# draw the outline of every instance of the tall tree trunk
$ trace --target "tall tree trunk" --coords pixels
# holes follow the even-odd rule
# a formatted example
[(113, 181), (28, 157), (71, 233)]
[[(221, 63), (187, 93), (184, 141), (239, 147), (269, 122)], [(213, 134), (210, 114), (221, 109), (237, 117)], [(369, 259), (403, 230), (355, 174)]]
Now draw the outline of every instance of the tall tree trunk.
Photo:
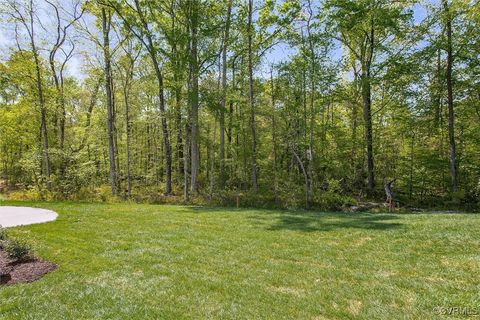
[(249, 0), (248, 9), (248, 65), (249, 87), (249, 94), (250, 116), (250, 125), (252, 136), (252, 187), (255, 192), (258, 190), (257, 173), (257, 145), (255, 123), (255, 115), (254, 92), (253, 67), (253, 31), (253, 0)]
[(59, 123), (60, 131), (60, 135), (59, 139), (60, 141), (59, 146), (60, 150), (64, 150), (65, 130), (66, 113), (65, 106), (65, 102), (63, 88), (63, 83), (60, 83), (60, 80), (56, 70), (55, 63), (55, 54), (51, 52), (49, 59), (50, 68), (53, 76), (56, 93), (56, 103), (60, 110), (60, 119)]
[(35, 58), (36, 78), (37, 88), (39, 95), (39, 101), (41, 113), (41, 129), (43, 141), (43, 153), (45, 168), (45, 173), (47, 180), (47, 187), (51, 188), (50, 175), (49, 149), (48, 135), (46, 113), (46, 109), (44, 101), (43, 88), (41, 81), (41, 73), (37, 54), (34, 54)]
[(304, 165), (301, 160), (294, 148), (292, 146), (292, 152), (304, 176), (305, 186), (305, 207), (308, 208), (309, 206), (309, 192), (308, 187), (309, 181), (307, 172), (305, 169)]
[(189, 200), (189, 192), (188, 188), (189, 174), (189, 141), (188, 136), (191, 131), (188, 121), (185, 124), (185, 137), (183, 147), (184, 147), (183, 158), (183, 166), (184, 174), (183, 172), (184, 182), (184, 189), (183, 191), (184, 201), (186, 204)]
[(411, 141), (410, 152), (410, 166), (409, 189), (409, 199), (412, 199), (413, 195), (413, 183), (414, 163), (414, 155), (415, 137), (415, 133), (412, 129)]
[(121, 189), (121, 184), (120, 186), (121, 178), (121, 174), (120, 159), (118, 143), (118, 131), (116, 123), (116, 116), (117, 112), (116, 112), (115, 89), (113, 79), (113, 73), (111, 68), (111, 74), (110, 76), (112, 87), (111, 91), (112, 93), (113, 119), (112, 122), (113, 123), (114, 145), (115, 156), (116, 174), (116, 183), (117, 193), (119, 193)]
[(308, 141), (309, 149), (307, 154), (308, 158), (308, 174), (309, 178), (308, 193), (308, 206), (313, 202), (313, 191), (314, 157), (314, 146), (313, 141), (315, 121), (315, 97), (316, 85), (315, 87), (316, 79), (316, 64), (314, 43), (313, 42), (311, 28), (311, 20), (313, 17), (313, 11), (311, 6), (311, 2), (309, 0), (308, 5), (309, 11), (309, 15), (307, 27), (308, 40), (310, 55), (311, 55), (310, 60), (310, 110), (309, 137)]
[(276, 125), (275, 110), (275, 90), (273, 74), (273, 67), (272, 65), (270, 74), (271, 86), (271, 93), (272, 115), (272, 134), (273, 156), (273, 184), (275, 201), (276, 205), (278, 202), (278, 198), (277, 193), (278, 189), (277, 172), (277, 147), (276, 149), (277, 141)]
[(127, 190), (127, 194), (129, 199), (131, 196), (132, 186), (131, 182), (130, 163), (131, 154), (130, 149), (130, 120), (129, 109), (130, 109), (128, 100), (128, 94), (126, 88), (124, 93), (125, 97), (125, 110), (126, 142), (126, 168)]
[(222, 53), (222, 97), (220, 113), (219, 119), (220, 141), (220, 146), (219, 158), (220, 164), (219, 185), (219, 189), (222, 190), (224, 186), (225, 174), (225, 113), (226, 109), (227, 89), (227, 51), (229, 39), (229, 35), (230, 21), (232, 5), (232, 0), (229, 0), (227, 9), (227, 13), (224, 34)]
[(127, 195), (130, 199), (132, 190), (131, 175), (130, 171), (131, 155), (130, 147), (131, 141), (131, 134), (130, 111), (130, 105), (129, 96), (130, 82), (133, 78), (134, 59), (130, 57), (130, 63), (127, 70), (125, 77), (124, 89), (125, 115), (125, 120), (126, 142), (126, 148), (125, 150), (126, 154), (125, 171), (127, 183)]
[(109, 166), (110, 164), (109, 174), (112, 194), (117, 196), (117, 179), (115, 155), (114, 126), (114, 114), (111, 72), (110, 42), (109, 35), (111, 24), (111, 17), (109, 13), (107, 17), (106, 9), (102, 7), (101, 12), (102, 20), (103, 42), (104, 63), (105, 63), (104, 71), (106, 95), (107, 113), (107, 126), (108, 134), (109, 156)]
[[(157, 57), (157, 49), (154, 43), (152, 34), (149, 28), (148, 24), (141, 7), (139, 0), (135, 0), (135, 8), (140, 18), (147, 41), (145, 44), (153, 64), (158, 84), (158, 88), (159, 104), (161, 116), (162, 130), (164, 144), (166, 181), (165, 182), (165, 194), (167, 195), (171, 194), (172, 189), (171, 180), (171, 149), (166, 114), (164, 91), (163, 75)], [(143, 42), (145, 40), (139, 39)]]
[(371, 89), (369, 76), (366, 74), (362, 74), (362, 85), (363, 107), (363, 114), (365, 129), (365, 137), (367, 152), (367, 190), (371, 195), (375, 187), (374, 182), (374, 169), (373, 146), (372, 121), (371, 112)]
[(446, 47), (447, 55), (447, 64), (446, 75), (447, 93), (448, 115), (449, 130), (450, 162), (451, 188), (452, 192), (457, 192), (457, 173), (456, 156), (455, 133), (454, 127), (455, 121), (453, 99), (453, 82), (452, 78), (453, 60), (454, 59), (452, 51), (452, 19), (451, 14), (449, 8), (448, 0), (443, 0), (443, 4), (446, 16), (447, 49)]
[[(229, 118), (227, 134), (228, 144), (228, 149), (227, 147), (228, 154), (227, 158), (231, 158), (233, 133), (233, 129), (234, 105), (234, 100), (230, 98), (229, 107)], [(235, 61), (237, 56), (232, 59), (232, 79), (231, 84), (232, 92), (235, 92), (236, 87), (235, 68)]]
[(363, 105), (363, 114), (365, 129), (365, 138), (367, 153), (367, 190), (370, 195), (372, 195), (375, 187), (374, 172), (373, 136), (371, 105), (371, 65), (373, 57), (374, 47), (374, 22), (372, 17), (371, 22), (371, 28), (369, 37), (367, 37), (369, 43), (367, 47), (367, 53), (362, 62), (362, 72), (361, 77)]
[[(151, 60), (154, 60), (154, 65), (158, 81), (158, 87), (160, 102), (161, 122), (162, 126), (162, 130), (165, 158), (165, 162), (166, 166), (165, 171), (166, 175), (165, 188), (165, 194), (168, 195), (172, 192), (171, 181), (171, 148), (170, 144), (168, 127), (167, 123), (164, 93), (163, 76), (159, 66), (156, 58)], [(157, 56), (154, 53), (153, 56)]]
[[(176, 113), (177, 140), (176, 144), (177, 152), (177, 159), (178, 173), (180, 177), (183, 176), (183, 171), (184, 173), (183, 167), (184, 163), (183, 162), (184, 151), (183, 148), (182, 127), (182, 122), (181, 99), (181, 93), (179, 89), (176, 89), (175, 95)], [(179, 183), (181, 183), (181, 180), (179, 180)]]
[(216, 136), (216, 132), (217, 118), (215, 114), (213, 121), (214, 120), (213, 132), (212, 137), (212, 145), (210, 148), (210, 157), (208, 157), (210, 162), (210, 167), (209, 172), (210, 182), (209, 197), (210, 201), (213, 197), (213, 195), (215, 184), (215, 152)]
[(48, 139), (47, 120), (47, 112), (46, 108), (42, 81), (41, 64), (35, 40), (33, 1), (30, 1), (29, 9), (30, 25), (28, 28), (26, 20), (22, 17), (22, 21), (27, 29), (29, 34), (31, 47), (35, 65), (37, 93), (38, 93), (40, 111), (41, 123), (41, 137), (43, 152), (43, 159), (45, 167), (45, 174), (47, 181), (47, 187), (49, 190), (51, 186), (50, 177), (49, 145)]
[(351, 162), (352, 180), (351, 180), (353, 184), (356, 184), (357, 180), (357, 161), (356, 163), (357, 157), (357, 101), (355, 97), (351, 104), (352, 111), (351, 114), (351, 144), (352, 142), (351, 149)]
[(191, 189), (192, 193), (198, 193), (199, 152), (198, 115), (199, 99), (199, 73), (197, 45), (198, 19), (198, 0), (192, 0), (190, 28), (191, 36), (191, 55), (190, 59), (191, 69), (191, 90), (190, 94), (191, 110)]
[(433, 99), (434, 106), (435, 110), (435, 114), (434, 123), (436, 129), (440, 128), (441, 124), (442, 105), (442, 87), (443, 85), (442, 76), (441, 49), (438, 49), (437, 54), (437, 62), (435, 78), (434, 82)]
[[(182, 119), (181, 100), (182, 90), (179, 84), (179, 80), (180, 66), (177, 47), (177, 39), (174, 34), (174, 36), (172, 47), (174, 70), (173, 74), (174, 82), (175, 108), (177, 135), (176, 140), (177, 138), (176, 147), (177, 167), (179, 179), (178, 181), (180, 185), (182, 183), (181, 178), (184, 173), (184, 164), (183, 155), (184, 151), (182, 134)], [(171, 5), (172, 19), (172, 23), (171, 27), (175, 35), (176, 34), (176, 13), (175, 1), (172, 0)]]

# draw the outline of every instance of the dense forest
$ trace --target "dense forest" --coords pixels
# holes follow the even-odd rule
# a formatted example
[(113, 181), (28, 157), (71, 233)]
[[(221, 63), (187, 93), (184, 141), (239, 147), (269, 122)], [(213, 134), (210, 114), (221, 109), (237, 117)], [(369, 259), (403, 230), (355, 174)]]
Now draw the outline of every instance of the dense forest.
[(401, 206), (480, 205), (480, 4), (474, 0), (320, 0), (91, 0), (0, 0), (0, 189), (12, 197), (99, 200), (130, 199), (134, 201), (234, 204), (238, 200), (243, 205), (337, 209), (367, 199), (384, 201), (384, 183), (392, 180), (394, 194)]

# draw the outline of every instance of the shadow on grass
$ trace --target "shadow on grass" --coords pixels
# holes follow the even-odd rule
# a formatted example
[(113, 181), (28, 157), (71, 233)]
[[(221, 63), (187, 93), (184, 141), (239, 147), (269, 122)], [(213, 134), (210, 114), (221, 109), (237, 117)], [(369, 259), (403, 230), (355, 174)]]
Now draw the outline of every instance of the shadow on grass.
[(286, 230), (309, 232), (326, 231), (330, 231), (338, 229), (355, 229), (378, 230), (389, 230), (403, 227), (403, 224), (394, 221), (400, 219), (398, 215), (375, 213), (330, 213), (306, 211), (299, 211), (297, 212), (285, 210), (228, 208), (210, 207), (189, 207), (190, 210), (200, 213), (212, 213), (219, 212), (233, 214), (237, 213), (242, 214), (250, 214), (248, 218), (252, 224), (263, 227), (267, 230), (273, 231)]
[[(330, 231), (338, 229), (357, 229), (386, 230), (395, 229), (404, 226), (400, 223), (391, 221), (399, 218), (395, 216), (386, 214), (357, 214), (353, 215), (340, 213), (303, 213), (301, 214), (281, 214), (276, 217), (274, 224), (270, 224), (266, 226), (267, 230), (275, 231), (280, 230), (288, 230), (309, 232), (324, 231)], [(251, 217), (254, 219), (257, 217)]]

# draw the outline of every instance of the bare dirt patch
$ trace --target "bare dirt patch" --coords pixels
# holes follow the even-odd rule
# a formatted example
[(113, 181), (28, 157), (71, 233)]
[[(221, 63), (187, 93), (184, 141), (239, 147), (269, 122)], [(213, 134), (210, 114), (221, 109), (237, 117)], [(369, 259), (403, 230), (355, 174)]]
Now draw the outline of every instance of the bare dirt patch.
[(56, 269), (57, 264), (39, 259), (31, 259), (27, 261), (17, 261), (10, 259), (4, 250), (0, 248), (0, 285), (11, 285), (17, 283), (23, 283), (32, 282), (39, 279), (46, 274)]

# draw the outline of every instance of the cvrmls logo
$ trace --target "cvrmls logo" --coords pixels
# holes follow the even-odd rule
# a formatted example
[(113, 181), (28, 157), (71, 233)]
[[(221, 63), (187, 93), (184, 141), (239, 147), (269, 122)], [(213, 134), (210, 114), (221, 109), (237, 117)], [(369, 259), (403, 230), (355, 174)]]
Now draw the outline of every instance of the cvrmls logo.
[(438, 306), (433, 308), (433, 310), (435, 314), (442, 315), (448, 315), (452, 316), (455, 315), (472, 316), (476, 316), (480, 315), (480, 311), (478, 308), (472, 307), (455, 307), (457, 306), (449, 307)]

